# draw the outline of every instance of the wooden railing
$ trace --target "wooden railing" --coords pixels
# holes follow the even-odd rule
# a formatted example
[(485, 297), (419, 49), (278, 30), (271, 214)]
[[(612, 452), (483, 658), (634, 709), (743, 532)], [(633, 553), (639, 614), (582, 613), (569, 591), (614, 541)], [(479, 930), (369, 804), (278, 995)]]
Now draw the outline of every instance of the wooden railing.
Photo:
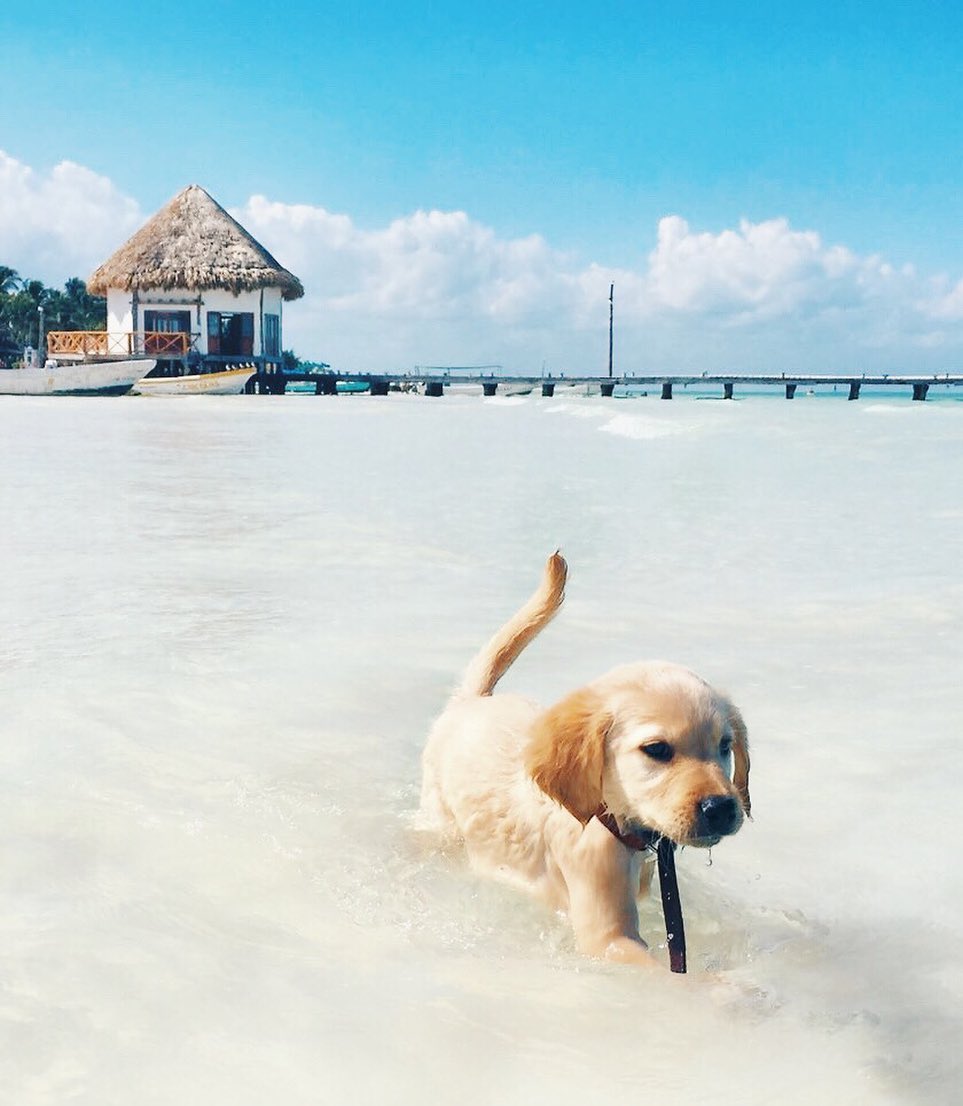
[(192, 347), (191, 335), (185, 332), (138, 331), (132, 332), (79, 331), (51, 331), (46, 336), (48, 356), (72, 359), (82, 359), (88, 357), (126, 357), (144, 355), (159, 357), (177, 358), (186, 356)]
[(179, 357), (186, 356), (191, 347), (191, 335), (184, 332), (169, 332), (143, 331), (136, 334), (143, 339), (143, 352), (155, 356)]

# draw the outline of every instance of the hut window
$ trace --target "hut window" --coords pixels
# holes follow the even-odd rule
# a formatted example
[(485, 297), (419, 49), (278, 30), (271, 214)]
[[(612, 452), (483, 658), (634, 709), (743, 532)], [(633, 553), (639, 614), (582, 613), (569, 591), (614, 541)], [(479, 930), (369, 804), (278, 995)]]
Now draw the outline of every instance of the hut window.
[(162, 334), (175, 334), (182, 333), (188, 336), (183, 352), (190, 346), (189, 338), (191, 330), (190, 311), (161, 311), (148, 309), (144, 311), (144, 329), (147, 334), (145, 341), (145, 353), (172, 352), (173, 348), (170, 344), (158, 336)]
[(253, 357), (254, 313), (240, 312), (229, 313), (208, 311), (207, 316), (208, 354), (230, 357), (238, 356)]
[(278, 356), (280, 353), (280, 316), (276, 314), (265, 314), (264, 319), (264, 354), (267, 356)]
[[(144, 353), (187, 353), (190, 343), (190, 311), (144, 311), (144, 328), (146, 335), (144, 342)], [(173, 345), (160, 334), (183, 334), (188, 335), (183, 345), (179, 343)]]

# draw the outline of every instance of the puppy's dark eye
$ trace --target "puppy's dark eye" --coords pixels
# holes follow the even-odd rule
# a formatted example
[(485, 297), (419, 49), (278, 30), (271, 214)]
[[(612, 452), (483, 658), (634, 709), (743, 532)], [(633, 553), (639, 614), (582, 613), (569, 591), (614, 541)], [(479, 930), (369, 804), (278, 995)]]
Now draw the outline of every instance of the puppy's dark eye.
[(724, 737), (720, 743), (719, 749), (720, 755), (724, 757), (730, 755), (732, 751), (733, 742), (731, 737)]
[(663, 763), (671, 760), (673, 756), (673, 750), (671, 745), (663, 741), (657, 741), (640, 746), (642, 752), (652, 759)]

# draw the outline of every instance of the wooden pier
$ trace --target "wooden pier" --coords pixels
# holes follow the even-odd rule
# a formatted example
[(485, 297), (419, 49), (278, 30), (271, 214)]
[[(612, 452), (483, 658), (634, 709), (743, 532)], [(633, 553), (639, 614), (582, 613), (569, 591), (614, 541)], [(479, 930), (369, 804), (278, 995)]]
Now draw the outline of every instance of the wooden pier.
[(671, 400), (679, 388), (719, 389), (722, 399), (733, 399), (737, 388), (773, 387), (782, 390), (786, 399), (794, 399), (798, 388), (846, 388), (848, 400), (858, 400), (863, 387), (903, 390), (910, 392), (913, 400), (924, 401), (931, 386), (960, 387), (963, 383), (963, 374), (910, 375), (900, 374), (823, 375), (777, 374), (620, 375), (616, 377), (563, 375), (532, 376), (497, 373), (457, 373), (415, 370), (411, 372), (354, 373), (337, 371), (256, 373), (248, 383), (248, 391), (264, 394), (283, 394), (290, 383), (313, 383), (315, 395), (336, 395), (340, 384), (353, 386), (349, 389), (386, 397), (391, 391), (416, 392), (431, 397), (441, 397), (450, 388), (478, 387), (484, 396), (495, 396), (499, 390), (517, 393), (526, 390), (551, 398), (557, 390), (596, 391), (603, 397), (612, 397), (616, 388), (644, 394), (657, 393), (664, 400)]

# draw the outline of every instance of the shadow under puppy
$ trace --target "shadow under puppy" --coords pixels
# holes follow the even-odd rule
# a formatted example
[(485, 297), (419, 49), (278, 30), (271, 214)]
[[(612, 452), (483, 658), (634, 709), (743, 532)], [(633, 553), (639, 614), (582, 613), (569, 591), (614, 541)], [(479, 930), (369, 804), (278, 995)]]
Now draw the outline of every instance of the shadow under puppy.
[(421, 825), (449, 839), (462, 839), (473, 867), (535, 894), (554, 909), (568, 912), (579, 948), (585, 954), (647, 965), (655, 963), (638, 929), (637, 896), (648, 889), (652, 870), (643, 853), (625, 842), (644, 827), (681, 845), (708, 847), (737, 832), (750, 810), (748, 736), (740, 713), (731, 702), (690, 670), (663, 661), (623, 665), (572, 693), (547, 710), (516, 694), (491, 695), (499, 679), (561, 607), (567, 573), (566, 561), (557, 552), (548, 560), (540, 587), (471, 662), (460, 685), (433, 726), (423, 754)]

